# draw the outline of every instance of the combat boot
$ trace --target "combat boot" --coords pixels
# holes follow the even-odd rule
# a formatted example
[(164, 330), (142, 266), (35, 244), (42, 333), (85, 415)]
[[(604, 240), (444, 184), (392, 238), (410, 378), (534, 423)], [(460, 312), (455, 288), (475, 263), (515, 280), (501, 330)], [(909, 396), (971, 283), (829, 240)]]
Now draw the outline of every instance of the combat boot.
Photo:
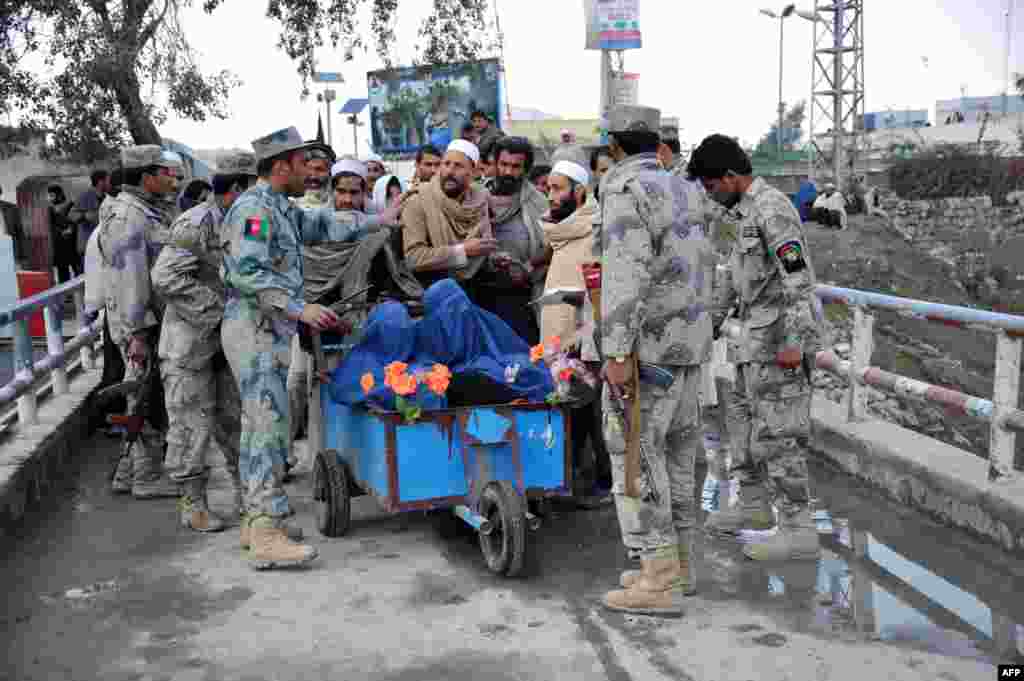
[(224, 521), (209, 510), (208, 501), (206, 495), (206, 480), (200, 478), (187, 480), (182, 484), (183, 494), (178, 503), (181, 527), (199, 532), (215, 532), (222, 531), (225, 527)]
[(786, 504), (780, 511), (779, 531), (774, 535), (756, 543), (746, 545), (743, 549), (744, 554), (753, 560), (764, 561), (815, 560), (820, 557), (820, 548), (817, 528), (808, 504)]
[[(247, 550), (251, 548), (250, 530), (250, 523), (256, 516), (242, 512), (240, 524), (240, 549)], [(301, 528), (285, 524), (283, 526), (289, 539), (296, 542), (304, 540), (304, 534)]]
[(741, 482), (736, 506), (709, 513), (704, 524), (705, 531), (714, 534), (736, 534), (741, 530), (767, 530), (776, 525), (768, 491), (764, 483), (758, 482), (751, 483)]
[(603, 603), (607, 609), (631, 614), (675, 617), (683, 615), (683, 605), (684, 591), (682, 583), (682, 574), (677, 545), (673, 545), (659, 552), (659, 557), (642, 560), (641, 575), (625, 590), (611, 591), (604, 596)]
[[(679, 545), (680, 585), (685, 596), (692, 596), (697, 594), (695, 575), (693, 568), (693, 555), (694, 557), (692, 530), (680, 534), (685, 534)], [(620, 578), (620, 585), (627, 589), (633, 586), (642, 576), (642, 570), (628, 570), (623, 572)]]
[(251, 567), (256, 570), (303, 566), (316, 559), (319, 554), (314, 547), (294, 542), (288, 536), (286, 528), (277, 520), (269, 516), (260, 514), (249, 521), (249, 537), (250, 543), (249, 562)]

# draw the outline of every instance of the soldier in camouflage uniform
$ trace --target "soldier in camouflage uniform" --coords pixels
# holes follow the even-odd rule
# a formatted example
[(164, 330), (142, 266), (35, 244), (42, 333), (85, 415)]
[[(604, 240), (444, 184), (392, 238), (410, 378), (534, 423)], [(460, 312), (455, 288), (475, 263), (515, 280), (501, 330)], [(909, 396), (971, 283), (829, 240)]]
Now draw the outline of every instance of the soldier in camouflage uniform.
[(254, 154), (241, 152), (219, 158), (217, 174), (213, 178), (214, 196), (182, 214), (171, 226), (168, 244), (163, 248), (152, 271), (153, 288), (166, 304), (159, 349), (169, 421), (167, 459), (171, 477), (182, 484), (184, 493), (180, 501), (181, 525), (199, 532), (222, 531), (225, 522), (209, 511), (206, 488), (209, 475), (208, 452), (215, 440), (223, 454), (234, 487), (236, 514), (241, 512), (242, 491), (238, 468), (241, 407), (237, 386), (222, 351), (220, 328), (223, 317), (225, 294), (221, 277), (222, 251), (221, 228), (225, 214), (238, 196), (256, 180), (256, 162)]
[[(605, 377), (610, 385), (603, 397), (606, 442), (611, 456), (616, 498), (624, 516), (635, 515), (640, 523), (622, 521), (622, 531), (640, 548), (641, 570), (622, 574), (623, 589), (605, 594), (604, 604), (612, 610), (645, 614), (681, 614), (681, 596), (696, 593), (691, 567), (696, 519), (694, 464), (700, 441), (699, 390), (702, 364), (710, 358), (712, 330), (709, 308), (714, 259), (702, 216), (700, 190), (696, 184), (665, 171), (657, 160), (660, 114), (656, 109), (626, 106), (609, 112), (609, 146), (617, 164), (602, 181), (603, 257), (601, 315), (601, 337)], [(639, 498), (626, 497), (631, 481), (626, 480), (627, 431), (639, 433), (642, 451)], [(639, 382), (638, 362), (656, 366), (666, 378), (660, 383)], [(640, 423), (633, 420), (634, 400), (639, 400)]]
[(237, 199), (226, 216), (223, 232), (225, 246), (224, 269), (227, 298), (221, 338), (224, 351), (238, 384), (243, 406), (240, 463), (247, 517), (242, 526), (242, 543), (250, 545), (250, 564), (256, 569), (305, 564), (317, 557), (315, 548), (291, 541), (283, 520), (291, 512), (283, 484), (284, 469), (290, 442), (290, 413), (286, 384), (291, 346), (299, 320), (318, 330), (342, 327), (342, 322), (331, 309), (302, 300), (303, 271), (301, 245), (321, 241), (348, 241), (361, 235), (348, 224), (337, 222), (331, 208), (305, 212), (287, 199), (303, 194), (306, 171), (306, 151), (323, 145), (305, 143), (293, 127), (254, 141), (260, 181)]
[(779, 509), (779, 532), (766, 542), (745, 546), (745, 555), (760, 560), (813, 559), (819, 555), (818, 537), (809, 506), (809, 485), (805, 453), (810, 434), (811, 366), (822, 345), (822, 313), (814, 291), (815, 279), (798, 213), (786, 196), (759, 178), (753, 179), (750, 159), (733, 139), (717, 134), (704, 140), (692, 157), (687, 172), (699, 179), (714, 200), (728, 209), (736, 223), (737, 233), (730, 260), (731, 294), (743, 330), (739, 342), (730, 345), (737, 371), (735, 384), (727, 399), (728, 446), (742, 486), (737, 510), (712, 513), (705, 526), (711, 531), (728, 533), (743, 528), (766, 528), (772, 525), (771, 501), (775, 500)]
[[(177, 189), (178, 158), (155, 144), (125, 148), (122, 152), (123, 184), (121, 193), (104, 213), (104, 218), (98, 228), (97, 249), (100, 257), (105, 305), (111, 341), (118, 347), (126, 365), (125, 381), (139, 380), (156, 369), (156, 345), (163, 309), (151, 286), (150, 271), (160, 249), (159, 240), (170, 220), (164, 209), (166, 196), (174, 196)], [(123, 452), (111, 486), (115, 493), (132, 493), (136, 499), (178, 497), (178, 485), (163, 473), (163, 437), (148, 420), (130, 452)], [(128, 410), (134, 409), (135, 397), (129, 399)]]

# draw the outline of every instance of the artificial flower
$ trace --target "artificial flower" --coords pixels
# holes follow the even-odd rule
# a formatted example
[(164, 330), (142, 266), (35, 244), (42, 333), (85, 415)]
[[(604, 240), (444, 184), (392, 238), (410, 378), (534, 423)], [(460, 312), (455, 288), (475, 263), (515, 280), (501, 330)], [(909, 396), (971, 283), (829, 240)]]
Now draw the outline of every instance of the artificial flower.
[(392, 379), (391, 389), (398, 395), (403, 396), (408, 396), (415, 393), (418, 385), (416, 377), (403, 373)]
[(530, 353), (531, 361), (535, 363), (540, 361), (544, 358), (545, 352), (545, 348), (543, 344), (539, 344), (532, 347)]
[(368, 372), (362, 376), (360, 383), (365, 395), (368, 394), (373, 389), (375, 385), (375, 381), (373, 373)]

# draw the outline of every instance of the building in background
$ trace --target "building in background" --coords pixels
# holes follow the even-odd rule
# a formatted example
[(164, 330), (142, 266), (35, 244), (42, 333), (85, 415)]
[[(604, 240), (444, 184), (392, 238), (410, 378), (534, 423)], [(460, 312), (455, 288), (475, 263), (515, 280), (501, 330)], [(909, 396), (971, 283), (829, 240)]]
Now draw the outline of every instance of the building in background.
[(983, 119), (986, 112), (990, 115), (990, 120), (998, 120), (1006, 116), (1018, 117), (1024, 114), (1024, 98), (1012, 94), (1005, 96), (1000, 95), (988, 97), (964, 97), (948, 100), (940, 100), (936, 102), (936, 125), (945, 125), (960, 122), (955, 119), (957, 114), (961, 115), (964, 123), (978, 123)]
[(878, 112), (865, 113), (862, 121), (858, 121), (857, 128), (867, 132), (877, 130), (915, 128), (927, 127), (929, 123), (929, 115), (927, 110), (911, 110), (890, 110)]

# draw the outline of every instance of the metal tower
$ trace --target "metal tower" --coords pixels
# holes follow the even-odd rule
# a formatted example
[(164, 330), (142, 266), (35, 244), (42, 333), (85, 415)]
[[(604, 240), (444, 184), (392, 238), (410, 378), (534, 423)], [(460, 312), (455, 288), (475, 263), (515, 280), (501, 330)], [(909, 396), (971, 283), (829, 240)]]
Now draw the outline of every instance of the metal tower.
[(844, 180), (853, 174), (863, 149), (864, 135), (864, 83), (863, 0), (817, 0), (814, 12), (814, 41), (812, 59), (812, 74), (810, 132), (812, 158), (811, 175), (817, 179), (829, 174), (838, 188), (842, 188)]

